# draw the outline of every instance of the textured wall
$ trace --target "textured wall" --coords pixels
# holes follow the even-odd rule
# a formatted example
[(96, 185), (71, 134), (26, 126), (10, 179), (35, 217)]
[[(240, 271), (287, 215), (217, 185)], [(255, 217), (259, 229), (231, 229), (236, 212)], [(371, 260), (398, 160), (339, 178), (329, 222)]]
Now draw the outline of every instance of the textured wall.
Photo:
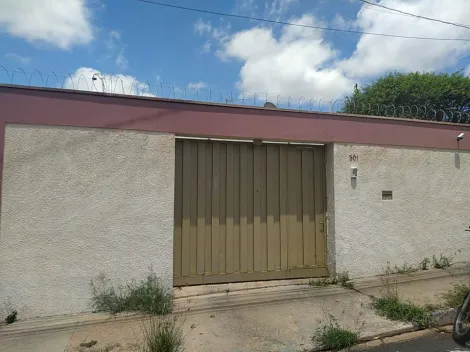
[(7, 125), (6, 131), (1, 214), (0, 251), (0, 304), (8, 303), (18, 310), (20, 318), (74, 313), (89, 310), (90, 280), (103, 273), (117, 284), (143, 278), (151, 268), (170, 288), (172, 284), (174, 172), (174, 136), (155, 133), (93, 129), (14, 125)]
[[(354, 276), (362, 276), (380, 274), (389, 260), (392, 266), (401, 266), (405, 262), (416, 265), (426, 257), (443, 254), (447, 256), (454, 256), (457, 261), (470, 261), (470, 234), (464, 231), (470, 224), (470, 152), (465, 152), (334, 144), (327, 163), (334, 163), (334, 203), (329, 209), (334, 209), (334, 228), (330, 234), (334, 237), (337, 272), (347, 271)], [(350, 180), (350, 167), (353, 165), (358, 167), (358, 177), (356, 182)], [(393, 201), (382, 200), (382, 190), (393, 191)], [(349, 156), (356, 153), (358, 162), (351, 162)]]

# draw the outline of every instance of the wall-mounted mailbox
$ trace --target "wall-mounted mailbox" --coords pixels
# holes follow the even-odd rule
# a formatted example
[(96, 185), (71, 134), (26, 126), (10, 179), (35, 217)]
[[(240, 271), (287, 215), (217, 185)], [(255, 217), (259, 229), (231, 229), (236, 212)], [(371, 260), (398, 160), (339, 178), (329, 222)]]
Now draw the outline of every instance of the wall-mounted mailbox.
[(351, 179), (356, 179), (358, 174), (358, 172), (357, 167), (351, 167), (350, 170), (350, 175)]

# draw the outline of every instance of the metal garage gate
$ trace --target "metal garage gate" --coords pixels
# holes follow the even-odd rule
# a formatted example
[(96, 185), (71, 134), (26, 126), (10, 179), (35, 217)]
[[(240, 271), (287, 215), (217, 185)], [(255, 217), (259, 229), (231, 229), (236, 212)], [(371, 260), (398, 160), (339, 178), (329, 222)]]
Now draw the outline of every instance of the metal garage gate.
[(178, 139), (176, 143), (174, 268), (174, 286), (214, 283), (325, 276), (327, 272), (325, 265), (326, 251), (325, 210), (325, 179), (324, 148), (320, 146), (300, 146), (276, 144), (261, 144)]

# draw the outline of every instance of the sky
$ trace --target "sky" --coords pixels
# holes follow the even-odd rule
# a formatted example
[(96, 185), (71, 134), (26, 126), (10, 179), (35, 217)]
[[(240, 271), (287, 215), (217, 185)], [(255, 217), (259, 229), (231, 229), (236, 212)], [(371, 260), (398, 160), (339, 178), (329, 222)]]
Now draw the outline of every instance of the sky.
[[(362, 86), (387, 73), (419, 71), (450, 72), (462, 70), (470, 74), (470, 29), (430, 21), (393, 12), (355, 0), (164, 0), (167, 4), (305, 25), (408, 36), (469, 39), (469, 41), (435, 41), (385, 37), (323, 30), (261, 22), (253, 20), (206, 14), (158, 6), (134, 0), (2, 0), (0, 4), (0, 82), (109, 92), (213, 101), (260, 100), (305, 104), (312, 101), (342, 99), (352, 92), (355, 84)], [(470, 0), (371, 0), (376, 3), (410, 13), (462, 24), (470, 25)]]

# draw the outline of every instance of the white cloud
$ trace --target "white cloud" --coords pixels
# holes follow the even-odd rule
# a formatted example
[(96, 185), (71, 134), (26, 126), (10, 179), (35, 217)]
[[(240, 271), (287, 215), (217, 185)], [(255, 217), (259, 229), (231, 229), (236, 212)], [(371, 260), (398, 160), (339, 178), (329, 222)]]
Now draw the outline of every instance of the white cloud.
[(46, 1), (22, 0), (2, 0), (0, 15), (0, 30), (13, 36), (20, 37), (32, 42), (42, 42), (63, 49), (68, 49), (75, 45), (87, 44), (93, 40), (93, 31), (91, 21), (91, 12), (87, 5), (85, 0), (50, 0)]
[[(222, 45), (220, 56), (224, 58), (233, 58), (243, 62), (237, 87), (242, 91), (249, 94), (257, 93), (262, 94), (291, 96), (297, 99), (302, 96), (306, 100), (313, 98), (335, 99), (342, 97), (351, 91), (355, 83), (346, 77), (340, 69), (333, 67), (332, 63), (337, 59), (338, 53), (324, 39), (321, 31), (298, 27), (289, 27), (285, 26), (279, 38), (275, 36), (271, 29), (257, 27), (236, 33), (229, 37)], [(321, 25), (312, 15), (306, 15), (297, 19), (291, 19), (290, 22), (308, 25)]]
[(102, 73), (98, 70), (92, 68), (82, 67), (75, 71), (75, 73), (65, 80), (63, 88), (68, 89), (104, 92), (109, 93), (133, 95), (144, 96), (156, 96), (151, 92), (151, 88), (147, 83), (139, 81), (133, 76), (121, 74), (114, 74)]
[(204, 82), (200, 81), (194, 83), (192, 82), (187, 85), (187, 89), (193, 90), (197, 90), (207, 88), (208, 85)]
[(289, 7), (293, 4), (297, 2), (297, 0), (272, 0), (271, 2), (267, 1), (266, 0), (265, 7), (265, 11), (267, 16), (270, 17), (275, 17), (279, 18), (281, 15), (285, 14)]
[(333, 28), (344, 29), (350, 29), (356, 26), (354, 21), (346, 20), (342, 15), (338, 14), (337, 13), (331, 21), (331, 25)]
[(194, 25), (194, 28), (195, 32), (201, 35), (205, 34), (206, 33), (210, 33), (212, 29), (211, 21), (205, 22), (201, 19), (198, 19)]
[(126, 57), (125, 57), (123, 53), (119, 53), (117, 56), (115, 61), (118, 67), (120, 67), (122, 69), (127, 69), (128, 65), (128, 61)]
[(26, 56), (24, 56), (14, 53), (6, 53), (4, 56), (6, 59), (17, 62), (24, 65), (28, 65), (31, 61), (31, 58)]
[(470, 76), (470, 65), (468, 65), (466, 69), (464, 71), (465, 75)]
[(206, 53), (210, 52), (211, 50), (212, 45), (210, 41), (206, 41), (203, 46), (202, 49), (203, 52)]
[(235, 9), (235, 13), (240, 14), (254, 16), (252, 15), (256, 15), (258, 8), (257, 0), (237, 0), (236, 2)]
[(109, 32), (108, 38), (105, 43), (107, 49), (107, 53), (104, 59), (114, 58), (115, 63), (119, 68), (123, 70), (127, 69), (128, 65), (128, 61), (125, 55), (125, 46), (121, 39), (121, 33), (115, 30)]
[(203, 37), (205, 35), (209, 37), (205, 42), (202, 47), (202, 52), (206, 53), (211, 51), (212, 45), (213, 42), (220, 43), (226, 41), (228, 38), (231, 27), (230, 23), (225, 23), (221, 18), (221, 24), (217, 27), (212, 25), (210, 21), (205, 22), (200, 19), (198, 19), (195, 24), (194, 27), (195, 32)]
[[(460, 58), (469, 53), (470, 49), (470, 42), (416, 40), (397, 38), (390, 38), (366, 35), (362, 35), (352, 56), (343, 61), (340, 65), (349, 75), (363, 78), (376, 76), (394, 70), (406, 72), (415, 71), (432, 71), (454, 66)], [(364, 6), (357, 15), (356, 25), (363, 31), (379, 33), (390, 33), (408, 36), (448, 38), (470, 38), (470, 31), (466, 29), (424, 20), (408, 16), (393, 15), (386, 11), (368, 11)], [(424, 16), (431, 17), (458, 23), (467, 23), (470, 16), (470, 2), (466, 0), (453, 0), (451, 7), (446, 1), (438, 0), (416, 0), (411, 2), (407, 0), (382, 0), (379, 4), (404, 11)]]
[[(215, 48), (214, 52), (222, 60), (236, 60), (242, 63), (239, 80), (237, 85), (240, 90), (248, 94), (252, 93), (287, 96), (298, 99), (301, 95), (304, 100), (312, 98), (328, 100), (340, 98), (351, 93), (355, 84), (361, 84), (379, 76), (395, 70), (403, 72), (420, 71), (437, 71), (455, 66), (461, 58), (470, 54), (470, 42), (454, 41), (428, 41), (365, 35), (359, 36), (354, 52), (348, 56), (341, 55), (331, 42), (326, 41), (323, 31), (299, 27), (285, 26), (279, 31), (257, 24), (248, 29), (231, 33), (230, 26), (223, 29), (212, 24), (205, 34)], [(346, 19), (339, 13), (330, 20), (328, 26), (345, 29), (352, 28), (368, 32), (397, 34), (407, 36), (450, 38), (470, 38), (470, 30), (424, 20), (404, 15), (395, 15), (389, 11), (376, 9), (371, 6), (363, 6), (353, 21), (349, 15)], [(380, 4), (405, 11), (458, 23), (469, 24), (470, 12), (470, 0), (454, 0), (451, 6), (441, 0), (379, 0)], [(299, 18), (293, 18), (286, 21), (307, 25), (327, 26), (311, 15), (305, 14)], [(249, 0), (240, 3), (245, 10), (257, 10), (256, 2)], [(356, 39), (358, 35), (351, 35), (351, 39)], [(470, 75), (470, 65), (466, 71)]]

